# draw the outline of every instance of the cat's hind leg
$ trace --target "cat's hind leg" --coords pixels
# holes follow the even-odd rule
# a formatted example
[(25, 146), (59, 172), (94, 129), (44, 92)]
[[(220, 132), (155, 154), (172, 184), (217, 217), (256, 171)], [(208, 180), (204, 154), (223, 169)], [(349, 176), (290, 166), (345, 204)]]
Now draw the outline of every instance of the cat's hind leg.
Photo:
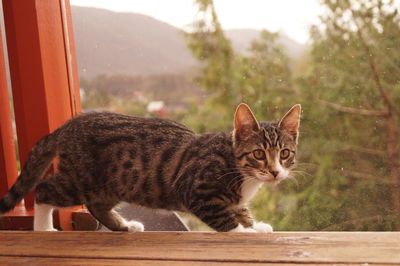
[(88, 204), (87, 207), (90, 212), (98, 221), (109, 229), (113, 231), (120, 231), (139, 232), (144, 232), (144, 227), (142, 223), (135, 221), (127, 221), (122, 217), (114, 210), (112, 209), (114, 206), (107, 204)]
[(36, 188), (35, 196), (35, 200), (34, 231), (57, 231), (53, 227), (53, 218), (52, 214), (54, 209), (61, 207), (68, 207), (72, 206), (81, 205), (82, 203), (79, 198), (79, 194), (78, 190), (71, 182), (69, 177), (64, 174), (59, 172), (40, 183)]
[(53, 216), (52, 214), (55, 207), (51, 205), (47, 204), (39, 204), (35, 203), (34, 210), (35, 211), (34, 216), (34, 231), (57, 231), (53, 226)]

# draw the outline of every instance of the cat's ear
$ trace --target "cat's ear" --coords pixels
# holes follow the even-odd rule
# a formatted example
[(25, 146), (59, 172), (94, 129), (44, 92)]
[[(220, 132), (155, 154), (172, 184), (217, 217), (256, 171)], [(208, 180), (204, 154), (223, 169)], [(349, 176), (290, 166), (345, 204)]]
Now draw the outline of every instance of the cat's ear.
[(298, 129), (299, 131), (300, 122), (301, 110), (301, 106), (300, 104), (296, 104), (288, 111), (280, 121), (278, 124), (278, 128), (289, 133), (289, 134), (293, 136), (296, 142), (299, 134)]
[(242, 140), (246, 139), (250, 136), (255, 132), (258, 132), (260, 128), (258, 123), (254, 115), (248, 105), (242, 103), (240, 104), (239, 104), (236, 110), (234, 117), (234, 136), (236, 140)]

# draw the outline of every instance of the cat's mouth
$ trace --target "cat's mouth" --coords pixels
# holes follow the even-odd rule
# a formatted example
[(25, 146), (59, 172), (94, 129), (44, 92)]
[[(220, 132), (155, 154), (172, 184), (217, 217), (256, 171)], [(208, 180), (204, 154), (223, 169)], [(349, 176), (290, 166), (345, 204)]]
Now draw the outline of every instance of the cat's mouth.
[(258, 169), (246, 169), (247, 171), (247, 175), (256, 179), (264, 183), (271, 185), (275, 185), (281, 182), (284, 178), (282, 178), (278, 175), (277, 177), (274, 177), (272, 174), (262, 170)]
[(282, 178), (279, 176), (275, 177), (271, 174), (263, 171), (260, 171), (260, 173), (256, 174), (256, 178), (261, 181), (267, 184), (272, 185), (276, 185), (280, 183), (284, 178)]

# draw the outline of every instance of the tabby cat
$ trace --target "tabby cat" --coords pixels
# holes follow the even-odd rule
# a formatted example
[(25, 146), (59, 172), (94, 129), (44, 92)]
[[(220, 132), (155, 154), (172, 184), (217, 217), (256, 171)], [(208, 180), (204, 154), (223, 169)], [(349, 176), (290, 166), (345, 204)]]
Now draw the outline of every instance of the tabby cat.
[[(247, 205), (263, 183), (276, 184), (288, 177), (292, 168), (294, 167), (301, 109), (300, 105), (294, 105), (278, 123), (266, 122), (258, 123), (249, 107), (245, 104), (240, 104), (237, 108), (234, 117), (234, 130), (230, 132), (196, 134), (183, 125), (170, 120), (158, 118), (142, 118), (107, 112), (98, 112), (83, 114), (72, 119), (51, 134), (41, 139), (34, 147), (16, 182), (8, 192), (0, 201), (0, 215), (10, 211), (32, 189), (36, 188), (34, 230), (45, 231), (53, 231), (52, 212), (54, 208), (65, 207), (84, 204), (93, 216), (110, 230), (135, 232), (144, 230), (144, 226), (136, 221), (126, 221), (112, 209), (122, 201), (151, 208), (181, 211), (192, 213), (216, 231), (257, 232), (273, 232), (270, 225), (253, 221)], [(47, 178), (43, 177), (56, 156), (59, 160), (58, 171)]]

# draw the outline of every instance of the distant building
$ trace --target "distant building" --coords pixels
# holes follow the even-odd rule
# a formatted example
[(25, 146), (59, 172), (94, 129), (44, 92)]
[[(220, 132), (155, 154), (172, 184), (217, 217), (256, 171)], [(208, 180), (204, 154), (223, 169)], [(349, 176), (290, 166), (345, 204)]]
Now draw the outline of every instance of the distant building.
[(163, 101), (151, 101), (147, 106), (147, 111), (151, 114), (153, 114), (159, 117), (167, 117), (168, 115), (166, 105)]

